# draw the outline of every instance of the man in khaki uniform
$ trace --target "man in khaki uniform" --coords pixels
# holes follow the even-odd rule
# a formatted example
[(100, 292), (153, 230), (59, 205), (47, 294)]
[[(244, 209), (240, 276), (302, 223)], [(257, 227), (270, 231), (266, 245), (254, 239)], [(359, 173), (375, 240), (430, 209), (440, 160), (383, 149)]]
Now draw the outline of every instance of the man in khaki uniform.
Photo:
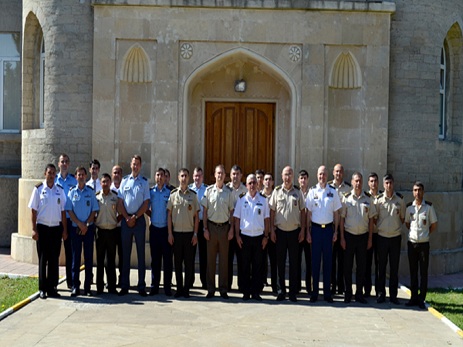
[(222, 298), (228, 299), (228, 254), (229, 240), (233, 239), (234, 227), (232, 222), (233, 218), (234, 203), (232, 190), (224, 184), (226, 173), (223, 165), (216, 166), (214, 175), (216, 180), (215, 184), (208, 187), (200, 203), (204, 207), (203, 214), (203, 219), (207, 222), (204, 227), (204, 236), (207, 241), (207, 281), (208, 293), (206, 297), (210, 298), (214, 297), (216, 288), (215, 283), (216, 264), (217, 252), (219, 255), (219, 290)]
[[(236, 240), (235, 234), (229, 242), (228, 265), (228, 289), (230, 292), (233, 282), (233, 272), (234, 257), (236, 253), (237, 265), (237, 269), (238, 287), (241, 292), (243, 290), (242, 285), (242, 253), (241, 249), (237, 243), (237, 238)], [(242, 194), (246, 194), (247, 190), (245, 185), (241, 182), (242, 178), (242, 170), (240, 166), (235, 165), (231, 168), (230, 175), (231, 181), (226, 185), (231, 189), (233, 193), (233, 203), (234, 207)]]
[(97, 228), (96, 233), (97, 270), (96, 278), (97, 290), (97, 294), (102, 294), (104, 289), (104, 279), (105, 257), (106, 259), (106, 272), (108, 288), (108, 292), (112, 294), (117, 294), (116, 285), (116, 276), (115, 263), (117, 236), (118, 231), (117, 228), (117, 211), (118, 195), (116, 191), (110, 190), (111, 182), (111, 176), (105, 172), (100, 180), (102, 190), (96, 193), (96, 197), (100, 209), (97, 215), (95, 223)]
[(401, 241), (401, 231), (405, 216), (405, 204), (403, 200), (403, 196), (394, 191), (394, 180), (392, 174), (386, 174), (383, 178), (384, 193), (379, 195), (375, 202), (375, 206), (377, 211), (378, 245), (379, 271), (377, 301), (379, 303), (385, 302), (385, 293), (386, 271), (388, 260), (390, 268), (389, 285), (390, 302), (396, 304), (400, 304), (397, 298), (398, 290), (398, 274), (400, 257)]
[[(331, 290), (334, 296), (337, 290), (339, 294), (343, 294), (345, 289), (344, 276), (344, 251), (340, 244), (340, 240), (339, 236), (333, 245), (332, 260), (331, 285)], [(350, 192), (352, 188), (350, 183), (343, 180), (344, 174), (344, 169), (342, 165), (338, 163), (334, 166), (333, 171), (333, 180), (329, 181), (328, 184), (335, 188), (339, 195), (341, 200), (344, 194)]]
[[(372, 280), (371, 278), (373, 262), (374, 260), (374, 276), (375, 292), (378, 293), (377, 283), (378, 285), (378, 259), (377, 244), (378, 232), (376, 224), (374, 224), (372, 238), (372, 247), (367, 250), (367, 254), (365, 274), (364, 289), (364, 298), (370, 297), (371, 293), (372, 285)], [(375, 172), (371, 172), (368, 177), (368, 183), (369, 189), (368, 193), (372, 199), (373, 202), (383, 191), (378, 189), (379, 180), (378, 176)]]
[[(410, 285), (411, 293), (411, 298), (406, 306), (418, 306), (422, 309), (426, 308), (424, 303), (427, 292), (428, 279), (429, 251), (430, 247), (429, 242), (429, 236), (437, 229), (437, 217), (434, 208), (430, 202), (424, 200), (424, 186), (422, 182), (416, 181), (413, 186), (413, 191), (414, 201), (407, 205), (405, 220), (406, 225), (409, 230), (408, 241), (408, 255), (411, 281)], [(420, 285), (418, 286), (418, 271), (420, 272)]]
[(352, 273), (354, 258), (356, 262), (356, 286), (355, 301), (361, 303), (367, 303), (363, 295), (363, 290), (367, 249), (370, 249), (372, 245), (372, 235), (374, 224), (373, 217), (376, 217), (376, 209), (369, 195), (365, 194), (362, 190), (363, 178), (359, 172), (355, 172), (352, 176), (352, 191), (344, 194), (342, 199), (342, 203), (340, 225), (340, 232), (341, 246), (345, 252), (344, 265), (345, 293), (344, 303), (350, 303), (352, 298)]
[[(175, 297), (177, 298), (183, 295), (185, 298), (189, 298), (190, 287), (193, 282), (194, 270), (195, 249), (197, 242), (197, 235), (199, 223), (198, 213), (199, 209), (199, 205), (195, 191), (188, 188), (189, 172), (186, 168), (181, 168), (178, 173), (179, 187), (172, 190), (167, 204), (168, 216), (168, 241), (173, 247), (175, 272), (177, 285), (177, 290)], [(185, 268), (185, 281), (183, 281), (182, 268), (183, 264)]]
[(298, 187), (293, 185), (293, 170), (290, 166), (286, 166), (282, 172), (282, 176), (283, 184), (275, 188), (269, 201), (270, 211), (270, 228), (272, 241), (276, 243), (278, 271), (281, 292), (277, 295), (277, 301), (281, 301), (285, 300), (286, 293), (285, 276), (286, 258), (288, 253), (289, 259), (289, 299), (293, 302), (297, 301), (297, 292), (298, 268), (297, 264), (298, 258), (299, 243), (304, 241), (305, 229), (305, 204), (303, 195)]

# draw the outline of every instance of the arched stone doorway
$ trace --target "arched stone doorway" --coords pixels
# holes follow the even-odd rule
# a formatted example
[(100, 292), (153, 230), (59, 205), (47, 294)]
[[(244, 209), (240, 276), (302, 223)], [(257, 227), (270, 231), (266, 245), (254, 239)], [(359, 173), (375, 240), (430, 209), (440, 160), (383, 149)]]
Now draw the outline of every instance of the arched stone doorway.
[[(190, 75), (185, 82), (183, 106), (182, 156), (181, 161), (188, 167), (201, 166), (207, 168), (205, 174), (206, 180), (210, 180), (212, 176), (212, 169), (216, 164), (225, 163), (227, 172), (232, 164), (246, 165), (245, 173), (258, 169), (258, 162), (255, 167), (247, 166), (245, 159), (242, 163), (230, 161), (247, 155), (241, 152), (252, 147), (254, 157), (256, 152), (261, 156), (272, 157), (264, 162), (271, 162), (271, 166), (262, 168), (275, 172), (289, 163), (294, 163), (295, 151), (295, 133), (294, 126), (296, 111), (296, 89), (293, 82), (283, 70), (262, 56), (244, 48), (237, 48), (225, 52), (198, 66)], [(271, 128), (259, 129), (259, 122), (251, 131), (255, 133), (246, 144), (235, 148), (231, 160), (226, 151), (218, 157), (210, 158), (211, 154), (206, 136), (210, 136), (211, 132), (206, 121), (207, 109), (211, 104), (220, 105), (221, 103), (230, 107), (239, 108), (244, 105), (265, 105), (272, 110), (273, 114), (267, 116), (273, 117)], [(239, 139), (244, 139), (242, 132), (249, 131), (250, 127), (242, 124), (229, 131), (220, 133), (235, 136), (235, 142), (242, 145)], [(245, 80), (247, 85), (246, 92), (242, 93), (235, 92), (234, 85), (236, 80)], [(222, 127), (232, 126), (240, 122), (238, 117), (220, 125)], [(259, 143), (258, 138), (263, 135), (264, 131), (269, 133), (270, 140)], [(211, 141), (224, 141), (229, 138), (223, 138), (219, 136)], [(264, 148), (254, 148), (268, 146)]]

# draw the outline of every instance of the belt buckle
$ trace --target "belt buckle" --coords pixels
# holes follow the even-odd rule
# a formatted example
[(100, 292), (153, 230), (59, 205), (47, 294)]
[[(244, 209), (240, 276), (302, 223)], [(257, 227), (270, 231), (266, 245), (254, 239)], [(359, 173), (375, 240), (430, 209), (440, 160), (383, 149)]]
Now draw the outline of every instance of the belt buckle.
[(325, 224), (321, 224), (321, 228), (325, 228), (327, 226)]

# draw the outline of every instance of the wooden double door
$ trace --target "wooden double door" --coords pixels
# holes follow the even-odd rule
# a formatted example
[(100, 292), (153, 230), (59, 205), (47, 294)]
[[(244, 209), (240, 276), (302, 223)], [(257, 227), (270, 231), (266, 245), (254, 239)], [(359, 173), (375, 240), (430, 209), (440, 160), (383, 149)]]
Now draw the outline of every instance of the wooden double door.
[(227, 172), (228, 181), (230, 168), (235, 164), (239, 165), (243, 171), (243, 182), (246, 174), (253, 173), (258, 169), (273, 172), (274, 166), (274, 143), (275, 103), (258, 103), (206, 102), (205, 156), (205, 166), (204, 171), (205, 181), (208, 185), (215, 182), (213, 172), (216, 165), (223, 164)]

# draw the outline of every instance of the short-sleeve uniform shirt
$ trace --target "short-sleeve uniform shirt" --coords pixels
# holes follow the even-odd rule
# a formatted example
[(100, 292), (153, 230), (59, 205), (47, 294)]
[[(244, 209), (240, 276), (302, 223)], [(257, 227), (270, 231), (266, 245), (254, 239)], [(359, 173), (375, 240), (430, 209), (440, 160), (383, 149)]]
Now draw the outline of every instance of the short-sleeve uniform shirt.
[(418, 243), (429, 242), (429, 228), (432, 224), (437, 222), (437, 217), (434, 208), (431, 203), (423, 200), (421, 206), (417, 206), (414, 201), (408, 205), (406, 209), (405, 220), (406, 223), (410, 223), (410, 227), (409, 231), (408, 240), (414, 243)]
[(216, 185), (212, 185), (207, 188), (205, 193), (201, 201), (201, 205), (207, 209), (207, 215), (209, 220), (215, 223), (225, 223), (229, 221), (230, 215), (230, 211), (234, 210), (233, 192), (229, 187), (225, 185), (220, 190)]
[(257, 193), (253, 198), (248, 192), (247, 194), (242, 195), (237, 202), (234, 212), (234, 217), (240, 219), (240, 229), (242, 234), (252, 237), (262, 235), (265, 229), (265, 219), (270, 217), (269, 207), (267, 198), (262, 195), (263, 194)]
[(163, 228), (167, 227), (167, 205), (171, 192), (165, 184), (160, 190), (156, 184), (155, 186), (150, 189), (150, 194), (151, 216), (151, 224), (158, 228)]
[(279, 229), (285, 231), (293, 231), (301, 226), (300, 213), (305, 207), (303, 195), (299, 187), (292, 185), (289, 190), (281, 186), (276, 187), (271, 196), (269, 202), (270, 209), (275, 211), (274, 224)]
[[(84, 222), (86, 221), (92, 212), (99, 211), (99, 206), (95, 194), (94, 190), (86, 184), (82, 190), (77, 186), (71, 189), (68, 194), (68, 198), (66, 202), (66, 211), (73, 211), (79, 221)], [(75, 228), (77, 226), (73, 221), (72, 224)]]
[(124, 177), (119, 188), (118, 193), (118, 198), (122, 199), (126, 210), (129, 215), (132, 215), (136, 213), (145, 201), (150, 199), (149, 187), (148, 180), (144, 177), (140, 175), (133, 177), (131, 173), (130, 175)]
[(66, 198), (63, 188), (56, 184), (49, 188), (45, 180), (44, 182), (35, 186), (30, 199), (28, 207), (36, 211), (37, 211), (37, 223), (52, 227), (58, 226), (62, 220), (62, 216), (61, 212), (65, 210)]
[(318, 184), (312, 187), (309, 192), (306, 201), (306, 205), (307, 209), (311, 212), (311, 218), (312, 222), (323, 225), (325, 224), (329, 224), (333, 222), (333, 213), (339, 210), (342, 206), (339, 195), (335, 188), (327, 184), (324, 189)]
[(189, 232), (194, 231), (194, 217), (197, 211), (199, 211), (199, 204), (197, 198), (197, 194), (193, 191), (187, 188), (184, 192), (179, 188), (175, 188), (177, 189), (172, 190), (167, 205), (167, 209), (171, 211), (173, 228), (173, 231), (178, 232)]
[(355, 195), (354, 190), (344, 194), (342, 200), (341, 217), (345, 218), (344, 225), (344, 230), (354, 235), (360, 235), (369, 232), (369, 226), (370, 218), (376, 217), (376, 208), (370, 196), (363, 192), (358, 196)]
[(108, 194), (109, 195), (105, 195), (102, 190), (96, 193), (96, 197), (99, 207), (99, 211), (97, 217), (95, 221), (96, 226), (102, 229), (113, 229), (117, 227), (117, 209), (118, 195), (116, 191), (110, 190)]
[(388, 198), (385, 193), (378, 195), (375, 201), (375, 204), (378, 215), (377, 216), (377, 223), (378, 233), (380, 236), (389, 238), (401, 235), (402, 223), (401, 219), (405, 218), (405, 204), (402, 196), (397, 193), (394, 193), (391, 198)]

